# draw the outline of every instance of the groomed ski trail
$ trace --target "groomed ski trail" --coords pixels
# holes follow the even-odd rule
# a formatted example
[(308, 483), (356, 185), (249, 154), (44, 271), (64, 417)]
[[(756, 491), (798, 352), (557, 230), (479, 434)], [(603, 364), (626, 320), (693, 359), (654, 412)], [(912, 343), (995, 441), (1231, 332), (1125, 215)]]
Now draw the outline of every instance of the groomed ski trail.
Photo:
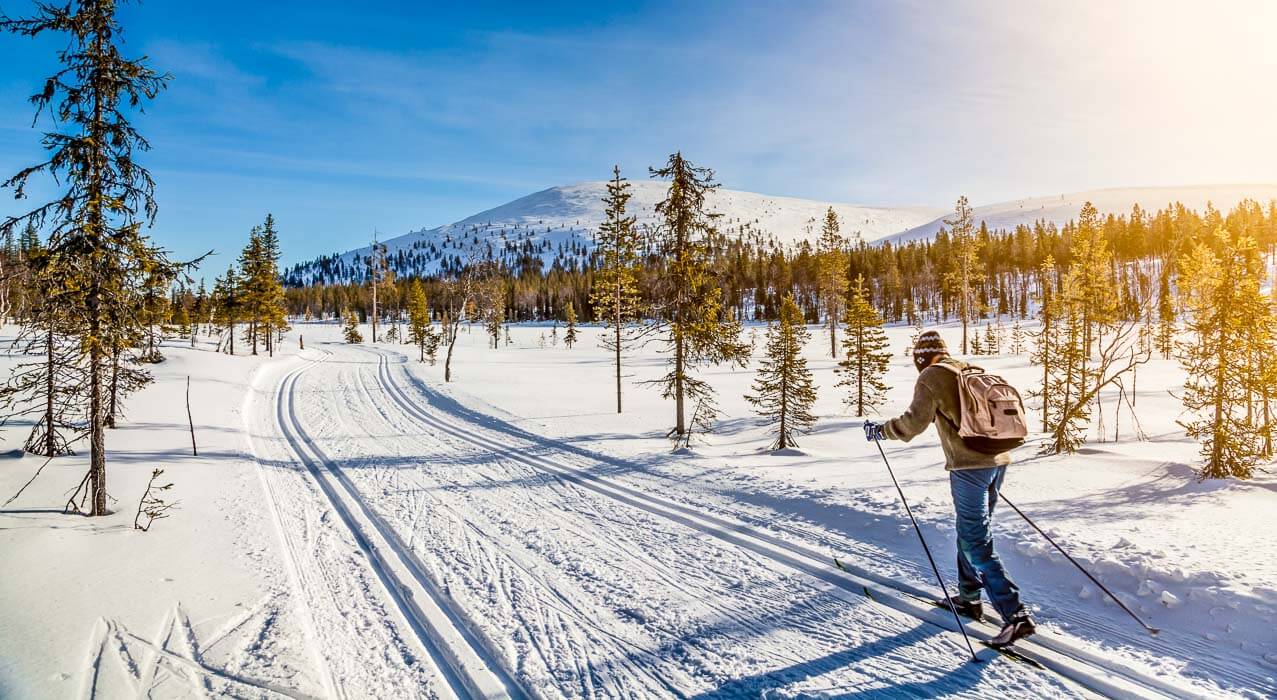
[[(378, 380), (381, 389), (401, 408), (423, 424), (496, 455), (515, 460), (629, 506), (643, 510), (743, 548), (833, 586), (837, 595), (848, 593), (864, 597), (953, 633), (954, 653), (960, 653), (956, 623), (948, 613), (930, 606), (928, 592), (899, 581), (890, 581), (867, 570), (847, 565), (834, 567), (830, 555), (746, 525), (742, 520), (716, 515), (672, 499), (653, 496), (539, 453), (542, 446), (520, 445), (489, 436), (482, 425), (445, 410), (438, 410), (442, 398), (405, 370), (401, 376), (419, 391), (417, 402), (391, 374), (390, 355), (384, 350), (372, 349), (378, 356)], [(1016, 654), (1092, 692), (1109, 697), (1134, 698), (1155, 696), (1174, 697), (1208, 697), (1206, 692), (1106, 659), (1044, 631), (1016, 645)], [(998, 631), (994, 625), (971, 623), (964, 625), (972, 638), (987, 641)], [(986, 647), (977, 653), (985, 661), (998, 657), (998, 653)]]
[(491, 658), (484, 646), (476, 641), (449, 606), (447, 596), (437, 590), (394, 533), (360, 497), (338, 465), (327, 457), (313, 442), (297, 416), (295, 386), (299, 376), (314, 364), (297, 369), (286, 378), (280, 390), (279, 414), (280, 426), (294, 451), (307, 467), (372, 564), (386, 590), (408, 620), (423, 645), (442, 670), (454, 692), (460, 697), (477, 698), (511, 697), (520, 700), (525, 694)]
[(835, 692), (851, 688), (918, 694), (1052, 696), (1087, 694), (1073, 682), (984, 652), (993, 663), (969, 664), (959, 651), (959, 636), (853, 593), (830, 580), (831, 562), (811, 563), (670, 508), (636, 499), (541, 460), (545, 447), (504, 443), (498, 431), (454, 417), (435, 423), (423, 408), (431, 394), (409, 393), (391, 375), (392, 365), (382, 351), (333, 344), (334, 359), (292, 379), (290, 386), (313, 450), (321, 450), (356, 500), (396, 535), (404, 551), (455, 605), (461, 625), (471, 630), (528, 693), (538, 697), (736, 696), (808, 681), (798, 692)]
[[(325, 691), (335, 697), (394, 697), (525, 698), (522, 690), (491, 669), (481, 649), (474, 647), (465, 632), (456, 628), (440, 601), (444, 599), (415, 568), (415, 562), (402, 554), (401, 546), (344, 482), (339, 470), (312, 443), (296, 415), (294, 386), (302, 374), (329, 358), (327, 352), (286, 372), (273, 393), (274, 428), (289, 454), (270, 456), (262, 438), (254, 440), (260, 472), (295, 587), (314, 642), (322, 648), (315, 655), (325, 682)], [(305, 471), (308, 479), (283, 485), (276, 483), (281, 473)]]

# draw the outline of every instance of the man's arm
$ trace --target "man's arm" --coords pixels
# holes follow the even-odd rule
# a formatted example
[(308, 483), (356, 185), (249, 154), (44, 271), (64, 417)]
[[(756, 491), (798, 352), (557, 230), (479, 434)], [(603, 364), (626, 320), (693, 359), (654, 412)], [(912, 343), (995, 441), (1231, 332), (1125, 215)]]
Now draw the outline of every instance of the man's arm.
[(900, 416), (886, 422), (883, 426), (883, 433), (889, 439), (894, 439), (908, 442), (921, 433), (934, 421), (938, 406), (937, 401), (931, 391), (923, 381), (917, 381), (915, 391), (910, 407)]

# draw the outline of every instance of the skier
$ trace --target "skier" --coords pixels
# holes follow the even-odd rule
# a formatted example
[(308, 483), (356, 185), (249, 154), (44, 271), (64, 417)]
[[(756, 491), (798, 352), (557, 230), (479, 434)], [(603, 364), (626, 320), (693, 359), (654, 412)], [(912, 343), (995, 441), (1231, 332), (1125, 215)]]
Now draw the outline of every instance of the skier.
[(980, 621), (983, 617), (982, 588), (1006, 624), (988, 645), (1003, 648), (1035, 632), (1035, 624), (1020, 599), (1019, 589), (1007, 574), (994, 549), (990, 525), (992, 514), (1010, 457), (1009, 451), (990, 454), (971, 449), (959, 434), (961, 421), (958, 373), (966, 364), (949, 356), (946, 344), (936, 330), (919, 334), (913, 350), (914, 363), (920, 373), (911, 404), (903, 415), (881, 424), (866, 420), (864, 427), (867, 440), (893, 439), (909, 441), (924, 431), (929, 424), (935, 423), (945, 457), (956, 514), (958, 554), (958, 594), (950, 601), (940, 600), (935, 604), (947, 608), (951, 602), (959, 614)]

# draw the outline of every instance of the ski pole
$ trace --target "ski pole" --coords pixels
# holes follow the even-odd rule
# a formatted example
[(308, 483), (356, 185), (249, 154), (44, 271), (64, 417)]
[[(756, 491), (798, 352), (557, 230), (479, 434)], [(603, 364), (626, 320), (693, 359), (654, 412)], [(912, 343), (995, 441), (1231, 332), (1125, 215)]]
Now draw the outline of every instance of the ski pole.
[(1124, 611), (1152, 635), (1156, 636), (1161, 630), (1147, 624), (1124, 604), (1120, 599), (1068, 553), (1013, 503), (1002, 494), (999, 489), (998, 497), (1004, 501), (1034, 529), (1040, 534), (1071, 563), (1077, 568), (1091, 581), (1101, 589)]
[(947, 605), (950, 610), (971, 654), (971, 660), (977, 664), (980, 660), (976, 654), (951, 597), (948, 592), (947, 586), (937, 566), (924, 537), (899, 484), (879, 440), (874, 440), (882, 457), (904, 507), (909, 517), (935, 575), (941, 586)]

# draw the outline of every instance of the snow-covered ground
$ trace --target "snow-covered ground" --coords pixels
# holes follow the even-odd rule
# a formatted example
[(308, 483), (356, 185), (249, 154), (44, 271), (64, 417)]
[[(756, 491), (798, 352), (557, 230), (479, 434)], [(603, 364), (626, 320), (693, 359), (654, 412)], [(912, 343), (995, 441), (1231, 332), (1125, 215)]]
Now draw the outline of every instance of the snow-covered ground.
[[(0, 510), (0, 553), (9, 572), (0, 583), (0, 697), (220, 694), (253, 697), (513, 696), (518, 697), (1070, 696), (1087, 693), (1269, 696), (1277, 692), (1277, 544), (1271, 536), (1277, 479), (1196, 484), (1190, 471), (1197, 447), (1182, 438), (1171, 388), (1179, 375), (1173, 363), (1156, 361), (1140, 373), (1137, 405), (1147, 441), (1137, 441), (1124, 414), (1119, 440), (1097, 441), (1072, 457), (1036, 458), (1026, 446), (1004, 490), (1163, 634), (1152, 639), (1005, 508), (997, 516), (1000, 550), (1043, 626), (1019, 662), (980, 648), (986, 663), (968, 664), (951, 618), (913, 597), (937, 589), (878, 454), (842, 409), (820, 331), (807, 350), (821, 390), (817, 430), (784, 456), (765, 451), (770, 437), (743, 399), (753, 371), (709, 370), (725, 414), (716, 431), (688, 453), (672, 454), (665, 438), (673, 407), (636, 381), (658, 375), (662, 358), (650, 349), (636, 353), (626, 374), (626, 413), (615, 415), (610, 363), (588, 328), (576, 348), (549, 345), (550, 326), (513, 327), (514, 345), (490, 350), (479, 327), (460, 336), (451, 385), (403, 345), (340, 345), (336, 326), (298, 323), (279, 358), (233, 358), (174, 345), (156, 371), (159, 381), (132, 401), (125, 426), (112, 433), (114, 516), (94, 521), (55, 512), (82, 472), (84, 458), (56, 459), (22, 497)], [(929, 434), (909, 444), (886, 443), (888, 455), (947, 575), (952, 578), (951, 506), (937, 441)], [(153, 466), (165, 466), (183, 506), (147, 534), (130, 530), (132, 512)], [(43, 461), (30, 456), (0, 460), (0, 496), (13, 494)], [(889, 416), (907, 401), (915, 373), (899, 355), (892, 364)], [(981, 358), (1025, 389), (1034, 373), (1024, 357)], [(201, 457), (191, 457), (182, 396), (189, 373)], [(20, 446), (26, 426), (4, 427), (6, 446)], [(892, 348), (903, 350), (910, 329), (893, 328)]]

